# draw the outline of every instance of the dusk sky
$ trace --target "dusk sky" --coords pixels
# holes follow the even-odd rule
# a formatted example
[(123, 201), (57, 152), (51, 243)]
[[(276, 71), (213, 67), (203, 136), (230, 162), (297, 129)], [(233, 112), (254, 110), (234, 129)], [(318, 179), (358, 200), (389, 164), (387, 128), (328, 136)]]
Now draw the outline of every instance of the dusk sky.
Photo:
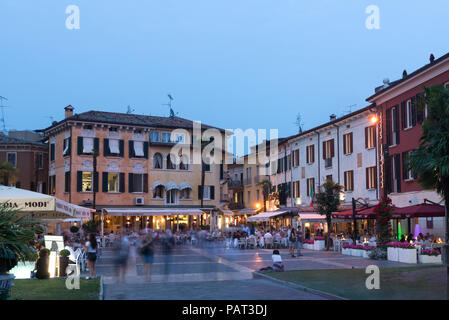
[[(8, 98), (5, 116), (7, 129), (41, 129), (50, 125), (51, 121), (63, 119), (65, 106), (71, 104), (77, 113), (92, 110), (126, 112), (128, 104), (137, 114), (168, 115), (168, 92), (174, 97), (173, 107), (179, 116), (224, 128), (278, 128), (280, 137), (297, 133), (295, 118), (299, 111), (302, 115), (305, 130), (328, 121), (330, 114), (344, 115), (353, 104), (352, 111), (367, 105), (365, 101), (386, 76), (392, 81), (401, 77), (404, 69), (410, 72), (428, 63), (430, 52), (438, 58), (449, 51), (448, 1), (324, 0), (310, 1), (288, 0), (153, 0), (149, 1), (52, 0), (1, 0), (0, 5), (0, 95)], [(80, 8), (80, 30), (66, 29), (66, 6), (74, 4)], [(368, 30), (364, 24), (368, 16), (365, 11), (370, 4), (380, 7), (380, 30)]]

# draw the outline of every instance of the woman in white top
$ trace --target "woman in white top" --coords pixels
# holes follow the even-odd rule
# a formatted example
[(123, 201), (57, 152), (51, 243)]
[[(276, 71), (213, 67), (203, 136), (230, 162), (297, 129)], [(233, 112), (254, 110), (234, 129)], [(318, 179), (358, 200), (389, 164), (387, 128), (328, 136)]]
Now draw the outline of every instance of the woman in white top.
[(97, 257), (97, 240), (94, 234), (90, 234), (89, 236), (89, 240), (85, 244), (85, 249), (87, 253), (87, 262), (89, 270), (90, 275), (91, 277), (95, 277), (95, 265)]

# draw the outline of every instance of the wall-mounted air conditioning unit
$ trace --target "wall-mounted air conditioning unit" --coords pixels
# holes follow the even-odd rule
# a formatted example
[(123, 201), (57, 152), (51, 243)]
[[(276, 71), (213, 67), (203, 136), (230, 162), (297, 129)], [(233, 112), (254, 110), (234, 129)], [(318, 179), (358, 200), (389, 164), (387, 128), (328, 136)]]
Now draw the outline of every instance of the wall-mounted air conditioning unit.
[(144, 205), (144, 197), (136, 197), (134, 200), (134, 204), (137, 205)]

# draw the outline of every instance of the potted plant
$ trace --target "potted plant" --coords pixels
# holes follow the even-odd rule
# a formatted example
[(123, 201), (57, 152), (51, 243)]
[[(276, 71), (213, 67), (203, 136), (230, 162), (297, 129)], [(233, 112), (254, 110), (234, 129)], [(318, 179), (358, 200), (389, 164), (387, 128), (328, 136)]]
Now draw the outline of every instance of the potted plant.
[(362, 257), (364, 249), (363, 250), (363, 245), (351, 245), (351, 255), (357, 257)]
[(352, 255), (352, 245), (350, 244), (344, 243), (346, 244), (343, 244), (342, 250), (342, 254), (345, 255)]
[(0, 205), (0, 299), (7, 299), (9, 296), (9, 290), (15, 275), (7, 273), (16, 266), (19, 261), (23, 262), (32, 260), (35, 256), (35, 252), (31, 245), (32, 241), (34, 241), (34, 234), (40, 232), (41, 226), (27, 216), (22, 216), (18, 215), (19, 210), (14, 210), (3, 205)]
[(79, 231), (79, 227), (77, 226), (71, 226), (70, 228), (70, 232), (73, 233), (77, 233)]
[(99, 227), (98, 223), (93, 220), (89, 220), (89, 221), (85, 223), (82, 225), (82, 229), (87, 233), (97, 233), (99, 231)]
[(404, 243), (399, 243), (398, 248), (398, 254), (399, 252), (398, 260), (399, 262), (415, 264), (417, 263), (417, 250), (414, 245), (406, 242)]
[(420, 254), (418, 256), (419, 263), (430, 263), (441, 264), (442, 262), (441, 254), (439, 250), (437, 249), (422, 249)]
[(314, 240), (310, 240), (306, 239), (304, 240), (303, 241), (303, 245), (304, 249), (306, 249), (313, 250), (314, 248)]
[(315, 236), (314, 239), (314, 250), (324, 250), (325, 246), (325, 238), (320, 236)]
[(59, 258), (59, 275), (63, 277), (66, 276), (67, 276), (66, 270), (69, 264), (69, 261), (70, 251), (66, 249), (64, 249), (59, 252), (60, 257)]
[(395, 261), (398, 262), (399, 260), (399, 253), (398, 242), (390, 242), (386, 244), (387, 250), (387, 260), (391, 261)]

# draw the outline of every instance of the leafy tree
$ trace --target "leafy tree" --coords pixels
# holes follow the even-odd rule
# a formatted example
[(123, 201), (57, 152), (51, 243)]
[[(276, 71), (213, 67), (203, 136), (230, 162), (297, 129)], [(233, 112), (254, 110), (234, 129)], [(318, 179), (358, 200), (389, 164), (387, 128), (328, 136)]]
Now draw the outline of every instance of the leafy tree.
[[(422, 110), (425, 104), (427, 107), (427, 118), (422, 125), (422, 133), (419, 148), (411, 153), (409, 158), (408, 165), (412, 170), (417, 173), (419, 182), (425, 189), (434, 189), (443, 197), (445, 204), (445, 240), (446, 244), (443, 248), (443, 255), (448, 256), (447, 252), (449, 247), (448, 218), (449, 214), (449, 89), (441, 85), (438, 85), (425, 88), (425, 97), (418, 102), (418, 108)], [(446, 271), (449, 273), (449, 264)], [(449, 288), (449, 275), (447, 280)], [(448, 300), (449, 298), (449, 290), (448, 291)]]
[(266, 212), (266, 202), (268, 199), (272, 190), (272, 185), (270, 180), (262, 180), (258, 185), (262, 187), (263, 202), (264, 212)]
[(82, 228), (85, 232), (90, 233), (97, 233), (99, 230), (99, 225), (96, 221), (92, 220), (90, 220), (88, 221), (82, 225)]
[(10, 183), (10, 179), (13, 178), (16, 173), (18, 173), (18, 169), (13, 166), (14, 165), (9, 162), (5, 161), (5, 162), (0, 163), (0, 176), (2, 180), (2, 184), (6, 186)]
[(329, 236), (331, 232), (331, 225), (332, 213), (337, 211), (340, 204), (340, 194), (343, 187), (337, 183), (333, 182), (333, 181), (329, 179), (322, 185), (321, 185), (316, 196), (316, 202), (318, 213), (326, 216), (327, 227), (328, 231), (326, 238), (326, 249), (328, 252), (330, 243), (329, 240)]

